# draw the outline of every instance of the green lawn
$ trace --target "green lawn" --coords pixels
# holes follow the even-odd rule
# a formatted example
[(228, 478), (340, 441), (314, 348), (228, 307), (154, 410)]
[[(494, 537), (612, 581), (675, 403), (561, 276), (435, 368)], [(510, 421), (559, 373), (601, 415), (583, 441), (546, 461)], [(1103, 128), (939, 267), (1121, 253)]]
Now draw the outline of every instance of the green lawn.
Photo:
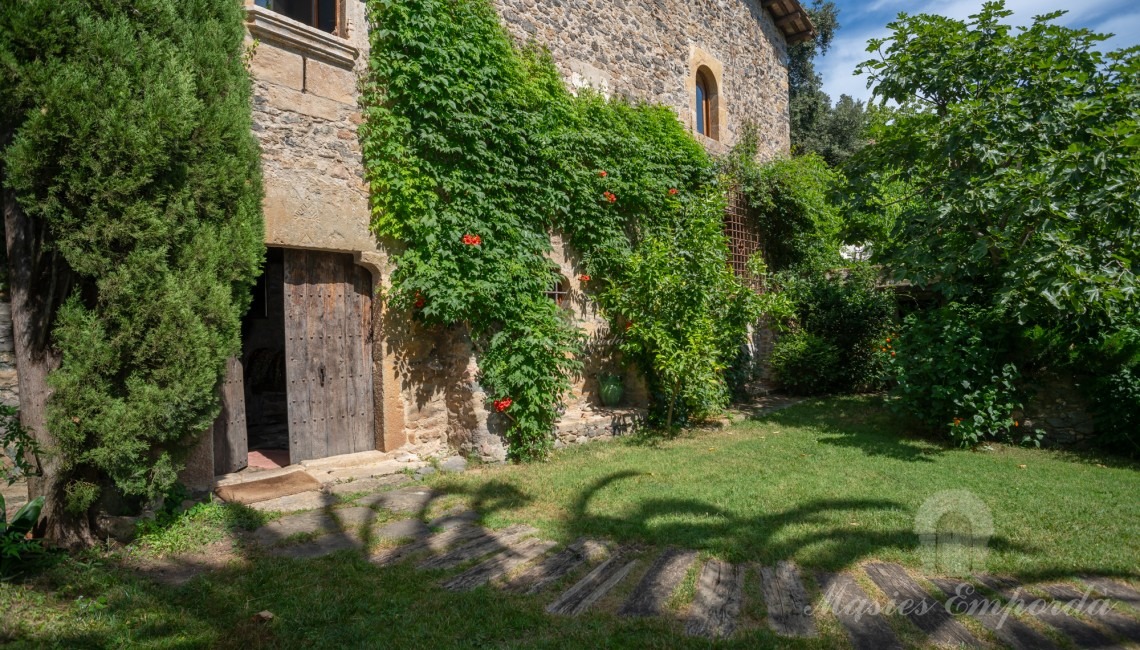
[(746, 420), (719, 431), (694, 431), (670, 441), (643, 440), (580, 446), (562, 452), (550, 463), (519, 467), (494, 467), (438, 480), (437, 486), (465, 497), (494, 525), (526, 521), (563, 540), (589, 535), (706, 550), (729, 560), (771, 562), (789, 557), (806, 566), (840, 570), (871, 557), (920, 566), (914, 516), (923, 501), (942, 490), (970, 490), (990, 508), (994, 526), (988, 569), (1029, 578), (1086, 571), (1140, 575), (1140, 473), (1137, 466), (1117, 459), (992, 444), (976, 451), (955, 449), (908, 436), (875, 397), (815, 399), (757, 420)]
[[(1088, 571), (1140, 577), (1140, 474), (1135, 466), (1111, 459), (1000, 446), (978, 451), (953, 450), (903, 436), (876, 398), (839, 398), (809, 402), (755, 421), (741, 421), (723, 430), (690, 432), (671, 440), (638, 439), (591, 445), (559, 452), (549, 463), (518, 467), (482, 467), (458, 476), (436, 476), (432, 485), (450, 494), (433, 511), (466, 500), (493, 526), (524, 521), (563, 541), (586, 535), (633, 543), (650, 555), (666, 545), (687, 547), (734, 561), (768, 562), (791, 557), (806, 568), (844, 569), (874, 557), (920, 566), (913, 517), (925, 498), (943, 489), (969, 489), (991, 509), (995, 530), (987, 570), (1034, 580)], [(19, 647), (275, 648), (626, 647), (709, 647), (709, 643), (684, 639), (675, 620), (628, 621), (610, 614), (621, 593), (581, 619), (551, 618), (541, 608), (554, 596), (528, 599), (484, 587), (469, 594), (450, 594), (436, 586), (437, 577), (403, 566), (383, 570), (348, 552), (308, 562), (272, 558), (243, 543), (236, 537), (233, 563), (177, 587), (163, 586), (122, 567), (122, 551), (63, 558), (24, 582), (0, 584), (0, 645)], [(251, 525), (259, 520), (237, 509), (211, 505), (135, 551), (142, 556), (222, 539), (230, 528)], [(754, 593), (745, 611), (740, 634), (717, 647), (840, 648), (847, 644), (834, 619), (821, 619), (821, 638), (795, 642), (773, 636), (762, 624), (763, 612)], [(263, 609), (275, 613), (269, 624), (250, 620)], [(692, 574), (676, 605), (691, 595)], [(902, 638), (917, 640), (896, 620)]]

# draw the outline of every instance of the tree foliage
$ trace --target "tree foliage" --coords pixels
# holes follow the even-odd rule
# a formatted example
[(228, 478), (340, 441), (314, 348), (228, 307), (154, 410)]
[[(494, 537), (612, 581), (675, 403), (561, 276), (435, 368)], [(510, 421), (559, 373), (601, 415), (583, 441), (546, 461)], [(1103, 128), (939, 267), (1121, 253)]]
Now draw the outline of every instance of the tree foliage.
[(986, 301), (991, 298), (1026, 320), (1074, 319), (1090, 327), (1129, 312), (1135, 306), (1137, 247), (1140, 236), (1140, 135), (1140, 60), (1135, 49), (1102, 55), (1095, 47), (1105, 36), (1055, 25), (1056, 13), (1041, 17), (1021, 32), (1000, 21), (1011, 14), (999, 3), (987, 3), (979, 14), (964, 22), (930, 15), (900, 16), (889, 39), (872, 41), (868, 51), (882, 50), (884, 56), (861, 64), (873, 82), (875, 96), (904, 106), (874, 145), (865, 149), (857, 176), (866, 184), (903, 179), (926, 198), (901, 215), (891, 246), (881, 249), (881, 258), (901, 276), (930, 287), (949, 298)]
[[(586, 289), (602, 308), (622, 346), (640, 362), (652, 381), (672, 385), (681, 377), (680, 394), (694, 395), (688, 384), (719, 382), (719, 347), (744, 332), (743, 325), (709, 333), (708, 320), (729, 309), (753, 310), (752, 303), (725, 267), (727, 251), (722, 235), (708, 231), (700, 188), (715, 180), (709, 158), (667, 108), (608, 101), (592, 92), (568, 93), (546, 51), (515, 48), (487, 0), (373, 0), (369, 3), (372, 46), (361, 137), (372, 195), (374, 231), (404, 243), (393, 277), (392, 305), (409, 310), (428, 325), (466, 323), (475, 338), (483, 388), (512, 423), (507, 436), (514, 459), (543, 457), (572, 373), (577, 372), (580, 333), (543, 294), (557, 278), (549, 253), (551, 231), (561, 231), (579, 256)], [(708, 373), (674, 372), (670, 363), (694, 353)], [(661, 310), (641, 300), (655, 290), (686, 302)], [(687, 308), (685, 320), (672, 322), (676, 309)], [(712, 266), (694, 269), (693, 258)], [(634, 321), (628, 333), (618, 325)]]
[(4, 187), (14, 192), (28, 217), (48, 230), (48, 249), (62, 259), (58, 276), (73, 278), (54, 317), (53, 344), (63, 356), (60, 368), (49, 378), (55, 392), (48, 406), (49, 425), (62, 457), (73, 512), (85, 512), (108, 481), (126, 496), (154, 497), (175, 481), (182, 449), (208, 428), (219, 409), (216, 393), (227, 358), (239, 351), (239, 321), (263, 257), (259, 152), (251, 133), (250, 80), (244, 65), (242, 8), (230, 0), (96, 0), (32, 0), (5, 3), (0, 11), (0, 129)]
[[(933, 291), (948, 305), (911, 323), (919, 334), (910, 349), (920, 355), (933, 348), (957, 355), (957, 344), (938, 346), (931, 341), (941, 335), (944, 343), (968, 342), (970, 351), (937, 379), (922, 361), (900, 363), (902, 396), (915, 410), (926, 409), (931, 398), (958, 410), (938, 409), (940, 426), (959, 421), (954, 436), (967, 442), (1008, 431), (1021, 399), (1013, 389), (1019, 376), (1047, 367), (1081, 370), (1098, 366), (1098, 344), (1137, 324), (1137, 247), (1140, 237), (1140, 48), (1103, 53), (1096, 48), (1107, 36), (1056, 24), (1060, 12), (1037, 17), (1029, 27), (1015, 29), (1003, 21), (1010, 15), (1001, 2), (991, 2), (965, 21), (930, 15), (900, 15), (888, 37), (871, 41), (868, 50), (882, 55), (861, 64), (860, 71), (869, 73), (877, 99), (900, 106), (874, 133), (874, 143), (861, 151), (848, 169), (860, 205), (889, 206), (891, 231), (876, 246), (877, 258), (898, 277)], [(1003, 335), (975, 337), (982, 323), (1000, 323)], [(1140, 394), (1140, 385), (1115, 386), (1120, 395)], [(1128, 385), (1129, 371), (1113, 375)], [(1074, 349), (1088, 355), (1075, 360)]]
[(842, 94), (833, 106), (830, 96), (823, 91), (823, 81), (815, 66), (815, 58), (828, 52), (839, 26), (839, 10), (831, 0), (814, 0), (807, 11), (816, 29), (815, 38), (790, 47), (788, 57), (790, 126), (792, 149), (795, 154), (817, 153), (830, 165), (837, 166), (859, 149), (865, 141), (864, 133), (870, 118), (864, 103)]

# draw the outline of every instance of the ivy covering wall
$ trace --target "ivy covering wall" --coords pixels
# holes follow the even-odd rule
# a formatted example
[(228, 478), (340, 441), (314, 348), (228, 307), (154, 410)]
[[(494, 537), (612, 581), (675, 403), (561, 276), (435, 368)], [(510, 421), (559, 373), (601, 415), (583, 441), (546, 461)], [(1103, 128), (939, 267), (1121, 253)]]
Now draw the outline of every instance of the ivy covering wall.
[(51, 342), (62, 362), (49, 378), (53, 391), (46, 422), (55, 442), (69, 511), (85, 513), (108, 484), (127, 496), (154, 497), (175, 482), (181, 452), (208, 428), (218, 411), (217, 391), (226, 358), (238, 352), (240, 321), (263, 257), (259, 152), (251, 132), (250, 79), (246, 68), (242, 8), (235, 0), (28, 0), (3, 3), (0, 13), (0, 182), (16, 199), (37, 232), (43, 233), (43, 259), (22, 262), (51, 265), (51, 281), (32, 289), (49, 298), (40, 317), (51, 320)]
[(647, 374), (662, 423), (671, 424), (680, 416), (715, 412), (728, 398), (722, 371), (736, 355), (747, 328), (763, 309), (759, 299), (731, 274), (722, 229), (723, 197), (710, 159), (668, 108), (605, 99), (589, 91), (571, 95), (545, 51), (514, 46), (487, 0), (370, 0), (371, 54), (361, 135), (376, 234), (402, 242), (388, 300), (427, 325), (465, 323), (471, 328), (490, 405), (513, 421), (506, 438), (513, 458), (536, 458), (546, 454), (561, 404), (580, 365), (581, 332), (544, 294), (557, 277), (549, 253), (551, 232), (561, 232), (579, 257), (587, 291), (610, 321), (618, 348)]

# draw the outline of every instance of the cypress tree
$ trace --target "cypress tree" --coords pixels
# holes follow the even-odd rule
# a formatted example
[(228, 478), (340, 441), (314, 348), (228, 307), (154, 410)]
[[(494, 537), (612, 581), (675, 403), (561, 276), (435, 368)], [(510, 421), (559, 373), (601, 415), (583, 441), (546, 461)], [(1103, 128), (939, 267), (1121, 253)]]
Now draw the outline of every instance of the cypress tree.
[(5, 218), (17, 344), (24, 346), (34, 395), (24, 396), (25, 411), (36, 396), (36, 362), (46, 371), (51, 394), (43, 412), (24, 412), (24, 423), (53, 450), (41, 490), (49, 494), (48, 535), (65, 544), (86, 542), (90, 514), (100, 494), (111, 492), (138, 499), (154, 498), (174, 483), (183, 453), (209, 426), (219, 409), (217, 392), (226, 359), (240, 350), (240, 320), (264, 255), (259, 152), (251, 131), (250, 78), (246, 67), (242, 10), (238, 0), (13, 0), (0, 6), (0, 182), (5, 194)]

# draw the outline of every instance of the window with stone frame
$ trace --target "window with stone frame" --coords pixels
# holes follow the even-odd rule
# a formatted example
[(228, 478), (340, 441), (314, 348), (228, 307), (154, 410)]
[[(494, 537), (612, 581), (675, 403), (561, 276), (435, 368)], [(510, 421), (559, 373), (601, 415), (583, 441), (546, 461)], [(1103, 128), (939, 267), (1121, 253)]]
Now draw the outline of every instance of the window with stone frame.
[(256, 0), (256, 4), (282, 14), (297, 21), (331, 34), (340, 35), (341, 13), (342, 0)]
[(719, 139), (719, 99), (715, 75), (705, 66), (701, 66), (696, 73), (695, 85), (696, 101), (696, 132), (712, 139)]

